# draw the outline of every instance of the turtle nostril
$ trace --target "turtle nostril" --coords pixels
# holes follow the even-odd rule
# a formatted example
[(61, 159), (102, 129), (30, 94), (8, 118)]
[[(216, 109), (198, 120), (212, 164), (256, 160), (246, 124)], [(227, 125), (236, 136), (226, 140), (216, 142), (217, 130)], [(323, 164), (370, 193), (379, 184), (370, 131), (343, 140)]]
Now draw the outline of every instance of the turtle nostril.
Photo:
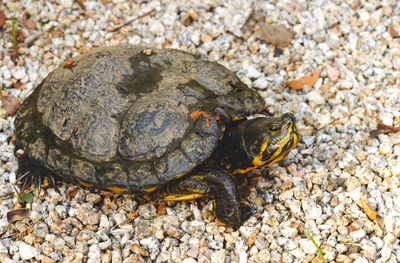
[(288, 113), (284, 113), (281, 117), (282, 123), (284, 123), (295, 122), (295, 118), (293, 114), (289, 112)]

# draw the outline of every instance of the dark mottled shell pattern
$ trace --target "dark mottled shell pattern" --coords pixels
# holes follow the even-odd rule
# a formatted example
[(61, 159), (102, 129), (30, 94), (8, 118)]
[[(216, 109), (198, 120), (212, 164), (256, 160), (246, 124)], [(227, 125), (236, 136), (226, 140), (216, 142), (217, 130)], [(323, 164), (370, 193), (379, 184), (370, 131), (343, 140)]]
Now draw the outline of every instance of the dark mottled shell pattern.
[[(202, 60), (184, 51), (151, 49), (134, 46), (119, 46), (96, 49), (74, 58), (66, 65), (62, 65), (52, 72), (48, 76), (23, 103), (15, 121), (16, 133), (20, 146), (28, 157), (53, 172), (73, 182), (82, 182), (101, 188), (120, 187), (133, 194), (167, 182), (189, 172), (209, 157), (216, 147), (226, 125), (234, 119), (245, 117), (260, 111), (264, 103), (262, 98), (238, 79), (233, 73), (223, 66), (214, 62)], [(194, 119), (191, 112), (200, 111), (207, 113)]]

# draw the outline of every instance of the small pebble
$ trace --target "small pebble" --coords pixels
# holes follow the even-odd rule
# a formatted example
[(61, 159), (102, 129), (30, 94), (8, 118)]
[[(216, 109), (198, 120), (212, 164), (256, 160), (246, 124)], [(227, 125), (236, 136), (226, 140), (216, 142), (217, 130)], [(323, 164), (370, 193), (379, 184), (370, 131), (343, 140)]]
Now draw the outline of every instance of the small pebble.
[(322, 214), (322, 210), (321, 206), (317, 205), (314, 200), (313, 200), (309, 198), (303, 198), (302, 201), (302, 208), (304, 212), (306, 217), (310, 219), (318, 219)]
[(29, 260), (34, 258), (38, 259), (39, 254), (40, 254), (38, 250), (35, 248), (21, 241), (18, 241), (17, 243), (19, 250), (19, 254), (22, 260)]
[(328, 66), (330, 67), (327, 68), (327, 74), (329, 79), (334, 83), (336, 83), (338, 81), (340, 74), (339, 70), (337, 68), (333, 67)]
[(96, 204), (101, 201), (101, 196), (97, 194), (93, 193), (89, 193), (86, 197), (86, 201), (91, 203)]

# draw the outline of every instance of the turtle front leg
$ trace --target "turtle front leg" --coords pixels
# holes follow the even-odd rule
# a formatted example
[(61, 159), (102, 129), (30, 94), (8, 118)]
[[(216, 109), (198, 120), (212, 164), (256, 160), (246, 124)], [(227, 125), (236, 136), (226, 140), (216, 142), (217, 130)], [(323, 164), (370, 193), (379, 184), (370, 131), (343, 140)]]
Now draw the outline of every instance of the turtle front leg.
[(17, 181), (21, 181), (22, 185), (21, 184), (20, 189), (24, 189), (27, 185), (33, 184), (37, 187), (39, 194), (42, 186), (54, 188), (56, 185), (56, 177), (51, 171), (32, 159), (24, 155), (18, 159), (19, 163), (19, 167), (17, 173)]
[(187, 175), (179, 179), (172, 181), (164, 186), (151, 193), (151, 194), (157, 198), (168, 201), (177, 201), (194, 199), (205, 196), (211, 196), (214, 200), (214, 204), (215, 214), (218, 219), (225, 224), (232, 227), (237, 228), (250, 217), (250, 208), (246, 206), (241, 205), (237, 182), (232, 176), (220, 169), (219, 168), (202, 170), (198, 169)]

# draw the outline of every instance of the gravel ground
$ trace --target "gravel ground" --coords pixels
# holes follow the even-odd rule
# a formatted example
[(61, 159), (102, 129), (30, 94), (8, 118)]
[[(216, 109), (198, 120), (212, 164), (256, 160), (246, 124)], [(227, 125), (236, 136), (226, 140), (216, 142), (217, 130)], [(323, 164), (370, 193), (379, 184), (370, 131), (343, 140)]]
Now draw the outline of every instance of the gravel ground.
[[(285, 160), (268, 168), (269, 175), (255, 184), (246, 198), (255, 213), (238, 231), (216, 224), (210, 200), (170, 203), (148, 202), (142, 199), (108, 194), (61, 184), (57, 189), (43, 189), (28, 206), (30, 212), (25, 218), (8, 221), (7, 212), (20, 207), (13, 189), (17, 164), (12, 140), (13, 120), (4, 109), (0, 109), (0, 197), (0, 262), (248, 262), (323, 262), (307, 233), (318, 243), (327, 262), (400, 262), (400, 132), (370, 135), (380, 124), (400, 127), (400, 41), (400, 9), (395, 0), (296, 1), (216, 0), (180, 1), (125, 1), (121, 0), (83, 1), (84, 8), (72, 0), (4, 1), (0, 8), (8, 18), (0, 33), (0, 78), (4, 95), (12, 95), (22, 101), (47, 74), (64, 61), (94, 47), (124, 44), (136, 44), (167, 48), (178, 48), (221, 63), (236, 73), (244, 82), (260, 91), (267, 103), (266, 113), (273, 115), (289, 111), (295, 112), (301, 137), (298, 145)], [(255, 36), (258, 27), (281, 24), (292, 31), (293, 38), (287, 45)], [(287, 87), (284, 82), (303, 77), (319, 69), (323, 69), (315, 85), (297, 91)], [(9, 57), (13, 46), (10, 16), (15, 16), (20, 53), (15, 62)], [(113, 32), (116, 26), (147, 13), (154, 11)]]

